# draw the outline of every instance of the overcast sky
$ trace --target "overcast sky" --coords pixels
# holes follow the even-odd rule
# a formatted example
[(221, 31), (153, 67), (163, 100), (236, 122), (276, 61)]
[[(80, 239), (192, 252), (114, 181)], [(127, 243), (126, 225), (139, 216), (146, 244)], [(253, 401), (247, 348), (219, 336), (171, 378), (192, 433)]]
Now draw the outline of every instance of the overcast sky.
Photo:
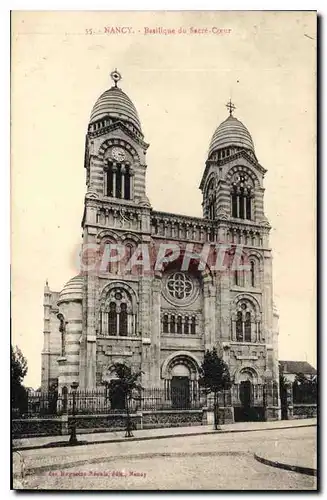
[[(258, 160), (268, 171), (265, 178), (265, 210), (272, 226), (271, 243), (273, 254), (274, 297), (280, 316), (279, 359), (307, 360), (316, 366), (315, 283), (315, 131), (316, 109), (315, 80), (316, 21), (314, 13), (278, 12), (232, 13), (226, 12), (188, 13), (30, 12), (13, 14), (12, 63), (12, 285), (13, 343), (19, 345), (28, 360), (29, 368), (25, 383), (35, 388), (40, 385), (41, 353), (43, 342), (43, 287), (47, 277), (51, 289), (59, 291), (70, 278), (78, 273), (76, 255), (81, 239), (81, 223), (85, 190), (84, 147), (88, 121), (92, 107), (99, 95), (112, 85), (108, 74), (116, 67), (123, 75), (121, 86), (133, 101), (138, 111), (146, 141), (150, 143), (147, 156), (147, 193), (154, 209), (196, 216), (202, 216), (199, 186), (211, 137), (219, 123), (227, 117), (226, 102), (231, 97), (237, 108), (235, 116), (244, 123), (252, 135)], [(145, 27), (181, 28), (208, 28), (209, 34), (144, 35)], [(134, 34), (106, 35), (104, 29), (110, 26), (130, 27)], [(212, 28), (232, 30), (224, 35), (211, 34)]]

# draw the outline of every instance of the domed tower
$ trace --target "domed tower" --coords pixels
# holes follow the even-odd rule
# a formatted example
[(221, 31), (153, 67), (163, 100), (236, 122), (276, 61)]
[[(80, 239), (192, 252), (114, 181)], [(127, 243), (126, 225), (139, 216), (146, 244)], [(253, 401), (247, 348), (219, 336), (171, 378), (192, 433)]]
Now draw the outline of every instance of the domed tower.
[[(87, 193), (110, 202), (121, 204), (147, 204), (148, 202), (145, 191), (146, 151), (149, 145), (145, 142), (138, 113), (132, 101), (118, 85), (122, 75), (115, 70), (111, 74), (114, 85), (99, 96), (92, 110), (86, 136), (85, 159)], [(88, 211), (84, 216), (89, 217)]]
[(270, 225), (264, 213), (264, 196), (263, 179), (266, 171), (257, 160), (253, 139), (245, 125), (233, 115), (235, 107), (230, 100), (227, 106), (229, 115), (216, 129), (211, 140), (205, 169), (200, 186), (203, 196), (203, 215), (217, 229), (220, 243), (226, 244), (232, 258), (228, 270), (217, 274), (217, 315), (219, 319), (216, 336), (223, 345), (225, 359), (228, 363), (236, 392), (241, 399), (263, 385), (269, 389), (267, 395), (270, 418), (278, 418), (278, 353), (277, 349), (278, 329), (273, 305), (272, 260), (269, 238)]
[(236, 108), (230, 101), (227, 105), (230, 115), (218, 127), (214, 133), (210, 143), (207, 162), (200, 187), (203, 194), (203, 214), (205, 218), (213, 220), (220, 219), (235, 219), (259, 223), (266, 222), (263, 204), (263, 196), (264, 190), (262, 184), (263, 178), (266, 171), (259, 163), (256, 157), (254, 145), (251, 135), (243, 123), (233, 116), (233, 112)]
[(79, 380), (80, 372), (80, 346), (82, 334), (82, 313), (83, 291), (84, 277), (78, 274), (67, 282), (59, 294), (57, 304), (59, 311), (56, 318), (59, 320), (60, 344), (60, 356), (58, 359), (59, 368), (58, 379), (58, 386), (60, 391), (66, 386), (68, 390), (72, 383)]
[[(145, 292), (143, 284), (133, 280), (122, 264), (131, 255), (138, 244), (147, 241), (150, 237), (150, 213), (151, 207), (145, 190), (146, 160), (146, 152), (149, 145), (145, 142), (138, 113), (132, 101), (119, 85), (122, 75), (116, 70), (110, 74), (114, 84), (100, 95), (92, 109), (86, 137), (85, 160), (87, 191), (85, 197), (82, 225), (83, 231), (83, 245), (82, 252), (85, 256), (90, 248), (96, 248), (96, 256), (113, 244), (125, 253), (116, 263), (100, 261), (92, 268), (85, 269), (82, 261), (82, 270), (84, 275), (83, 314), (83, 331), (80, 347), (81, 368), (79, 382), (81, 388), (91, 389), (103, 383), (103, 374), (110, 364), (116, 362), (119, 352), (141, 352), (135, 337), (140, 329), (148, 332), (148, 327), (142, 324), (142, 317), (138, 313), (139, 287), (144, 295), (149, 295), (149, 291)], [(134, 356), (137, 369), (141, 369), (138, 354)]]

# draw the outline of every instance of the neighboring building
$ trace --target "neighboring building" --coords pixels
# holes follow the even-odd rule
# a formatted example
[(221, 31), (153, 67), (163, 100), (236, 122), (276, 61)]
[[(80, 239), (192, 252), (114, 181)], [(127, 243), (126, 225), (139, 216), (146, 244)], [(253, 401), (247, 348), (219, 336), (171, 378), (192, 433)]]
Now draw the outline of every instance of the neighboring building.
[(305, 375), (306, 377), (311, 378), (316, 377), (317, 373), (316, 369), (309, 364), (308, 362), (304, 361), (279, 361), (279, 368), (281, 372), (289, 382), (293, 383), (295, 379), (296, 375), (301, 374)]
[(205, 350), (216, 346), (228, 364), (233, 379), (235, 394), (241, 399), (247, 391), (266, 384), (276, 389), (275, 406), (279, 407), (278, 378), (278, 315), (273, 305), (272, 258), (269, 242), (270, 225), (264, 213), (264, 193), (263, 180), (266, 170), (258, 163), (252, 138), (248, 130), (233, 114), (234, 106), (228, 103), (229, 115), (217, 128), (211, 140), (200, 186), (203, 197), (203, 218), (160, 212), (153, 209), (146, 195), (147, 148), (138, 114), (132, 100), (116, 85), (121, 75), (113, 71), (114, 85), (100, 96), (92, 110), (85, 143), (86, 192), (82, 222), (84, 250), (89, 245), (97, 245), (101, 253), (106, 244), (124, 244), (126, 251), (125, 264), (141, 244), (155, 250), (161, 242), (180, 246), (181, 258), (191, 256), (187, 244), (193, 243), (199, 251), (211, 243), (210, 253), (220, 241), (231, 245), (230, 260), (237, 244), (243, 246), (242, 263), (248, 265), (248, 270), (233, 270), (231, 264), (225, 272), (216, 271), (207, 263), (201, 271), (192, 259), (188, 270), (181, 270), (180, 259), (168, 264), (163, 271), (142, 274), (129, 271), (122, 262), (110, 264), (106, 270), (80, 274), (69, 280), (60, 293), (52, 292), (47, 284), (44, 293), (44, 349), (42, 355), (42, 390), (58, 378), (59, 390), (77, 380), (80, 388), (95, 388), (112, 377), (111, 367), (114, 362), (123, 361), (144, 372), (142, 386), (165, 388), (168, 395), (172, 387), (189, 388), (191, 396), (197, 387), (199, 369)]

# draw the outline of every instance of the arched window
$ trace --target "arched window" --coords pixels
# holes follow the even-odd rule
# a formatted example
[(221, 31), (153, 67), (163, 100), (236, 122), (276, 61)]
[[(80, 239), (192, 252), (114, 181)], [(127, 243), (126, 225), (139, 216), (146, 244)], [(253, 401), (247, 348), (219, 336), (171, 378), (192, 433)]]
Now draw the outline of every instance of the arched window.
[(189, 334), (189, 317), (187, 316), (185, 316), (184, 321), (184, 332), (185, 334)]
[(126, 254), (127, 260), (128, 262), (131, 258), (133, 254), (133, 245), (131, 243), (127, 243), (126, 246)]
[(125, 172), (124, 181), (125, 184), (124, 189), (124, 198), (128, 200), (129, 200), (131, 196), (130, 189), (130, 172), (129, 167), (127, 167)]
[(244, 330), (244, 341), (247, 342), (251, 342), (251, 314), (250, 312), (246, 312)]
[(207, 187), (205, 194), (205, 201), (207, 208), (207, 217), (210, 219), (215, 219), (216, 206), (215, 197), (215, 185), (214, 178), (211, 178)]
[(134, 247), (132, 243), (127, 243), (125, 247), (125, 261), (124, 272), (127, 273), (131, 273), (132, 271), (132, 267), (127, 270), (126, 269), (126, 268), (132, 257), (134, 252)]
[(239, 218), (244, 219), (244, 200), (245, 198), (244, 189), (245, 188), (241, 187), (239, 193)]
[(253, 287), (255, 287), (255, 265), (254, 261), (251, 261), (250, 263), (251, 269), (250, 268), (251, 285)]
[(122, 196), (122, 179), (121, 166), (119, 163), (116, 170), (116, 198), (121, 198)]
[(247, 220), (251, 220), (252, 218), (251, 201), (251, 198), (249, 194), (246, 198), (246, 218)]
[(236, 331), (236, 340), (238, 341), (242, 341), (243, 339), (243, 327), (242, 312), (240, 311), (237, 312)]
[(127, 305), (124, 303), (122, 303), (120, 307), (119, 322), (119, 335), (122, 336), (127, 336), (128, 334), (128, 324)]
[(118, 270), (118, 262), (113, 262), (112, 259), (118, 254), (117, 249), (112, 245), (116, 245), (116, 241), (114, 241), (107, 240), (102, 243), (101, 244), (100, 250), (101, 254), (101, 260), (100, 258), (101, 266), (106, 264), (106, 269), (109, 274), (117, 274)]
[(133, 313), (133, 306), (130, 294), (122, 288), (117, 287), (110, 290), (107, 296), (102, 299), (100, 305), (99, 317), (100, 325), (99, 332), (101, 336), (117, 336), (115, 335), (124, 336), (131, 336), (135, 334), (136, 328), (136, 314)]
[(234, 272), (234, 284), (237, 286), (244, 287), (245, 285), (245, 280), (244, 269), (242, 269), (244, 266), (244, 258), (245, 257), (241, 256), (239, 261), (241, 269), (236, 269)]
[(182, 317), (180, 316), (178, 316), (177, 321), (177, 334), (182, 334)]
[(117, 319), (116, 304), (115, 302), (111, 302), (109, 306), (109, 331), (109, 335), (117, 335)]
[(131, 174), (130, 167), (128, 162), (113, 162), (110, 158), (107, 165), (105, 177), (105, 195), (111, 197), (130, 200), (131, 198)]
[(196, 319), (193, 315), (191, 323), (191, 334), (196, 334)]
[(106, 196), (111, 197), (113, 197), (113, 173), (112, 168), (110, 165), (108, 169), (106, 172)]
[(237, 192), (236, 187), (233, 187), (232, 192), (232, 217), (236, 218), (238, 217), (237, 204)]
[(258, 312), (255, 307), (249, 300), (243, 300), (237, 304), (236, 319), (234, 316), (233, 323), (235, 320), (235, 333), (233, 333), (234, 337), (233, 338), (238, 342), (256, 342), (260, 340), (260, 322), (257, 318), (258, 318)]
[(168, 333), (169, 331), (168, 315), (166, 313), (163, 317), (163, 333)]
[(231, 209), (232, 217), (243, 219), (252, 220), (252, 209), (253, 185), (252, 181), (248, 175), (243, 173), (241, 174), (235, 174), (233, 183), (231, 189)]
[(173, 315), (171, 315), (170, 320), (170, 333), (175, 333), (175, 316)]

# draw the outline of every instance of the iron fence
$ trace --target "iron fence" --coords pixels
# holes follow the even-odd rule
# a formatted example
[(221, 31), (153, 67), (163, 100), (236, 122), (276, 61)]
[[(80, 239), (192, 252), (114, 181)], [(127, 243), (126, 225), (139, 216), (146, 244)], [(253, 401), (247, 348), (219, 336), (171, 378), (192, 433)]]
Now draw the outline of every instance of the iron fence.
[[(200, 409), (207, 404), (207, 398), (205, 394), (199, 390), (190, 392), (182, 389), (173, 389), (168, 395), (166, 390), (159, 388), (146, 388), (139, 392), (134, 392), (129, 402), (129, 410), (133, 412), (147, 410), (151, 411), (162, 410), (195, 410)], [(27, 403), (24, 408), (13, 408), (13, 418), (44, 418), (73, 413), (73, 392), (66, 392), (62, 393), (54, 392), (36, 392), (28, 394)], [(113, 396), (108, 388), (102, 388), (94, 390), (80, 390), (75, 392), (75, 414), (98, 414), (121, 413), (126, 411), (126, 402), (124, 397), (116, 394)]]
[(304, 387), (294, 384), (293, 385), (292, 389), (293, 403), (296, 404), (317, 404), (317, 388), (316, 386), (308, 387)]
[[(141, 411), (180, 410), (199, 410), (204, 407), (213, 408), (214, 398), (212, 394), (207, 396), (201, 389), (168, 388), (170, 389), (155, 388), (146, 388), (139, 392), (134, 392), (129, 402), (129, 408), (131, 412)], [(44, 418), (73, 413), (73, 391), (59, 392), (53, 391), (51, 392), (37, 392), (28, 394), (27, 403), (23, 408), (13, 410), (13, 418)], [(75, 394), (75, 411), (76, 415), (110, 414), (126, 412), (126, 401), (122, 394), (111, 392), (107, 386), (93, 390), (78, 390)], [(253, 407), (265, 407), (268, 400), (277, 404), (278, 392), (274, 384), (270, 386), (253, 385), (249, 395), (248, 404)], [(242, 407), (245, 403), (240, 385), (233, 385), (231, 390), (223, 391), (218, 394), (218, 407)]]

